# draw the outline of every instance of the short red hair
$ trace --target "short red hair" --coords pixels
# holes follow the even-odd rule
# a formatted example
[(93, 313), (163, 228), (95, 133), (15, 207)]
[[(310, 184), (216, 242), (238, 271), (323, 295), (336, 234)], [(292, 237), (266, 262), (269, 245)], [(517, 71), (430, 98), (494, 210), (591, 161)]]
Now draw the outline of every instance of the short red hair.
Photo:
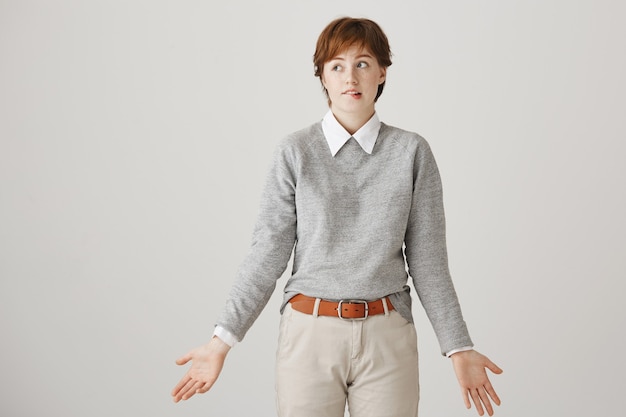
[[(365, 49), (371, 52), (381, 67), (386, 68), (392, 64), (390, 46), (387, 38), (385, 34), (378, 24), (371, 20), (362, 18), (354, 18), (344, 17), (335, 20), (328, 24), (319, 36), (313, 58), (315, 76), (321, 78), (324, 64), (332, 59), (343, 51), (353, 46)], [(382, 93), (385, 82), (379, 85), (375, 102)], [(328, 99), (328, 93), (322, 83), (323, 90)]]

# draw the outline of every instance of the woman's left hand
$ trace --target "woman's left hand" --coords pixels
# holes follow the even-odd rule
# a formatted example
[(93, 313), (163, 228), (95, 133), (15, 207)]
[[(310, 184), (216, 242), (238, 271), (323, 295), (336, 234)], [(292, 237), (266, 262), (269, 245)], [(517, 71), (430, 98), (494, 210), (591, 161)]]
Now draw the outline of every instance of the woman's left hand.
[(471, 401), (473, 401), (479, 415), (482, 416), (485, 408), (489, 416), (493, 415), (492, 401), (499, 406), (501, 402), (489, 380), (487, 375), (486, 368), (496, 374), (501, 374), (503, 371), (485, 356), (474, 350), (470, 350), (456, 353), (450, 356), (458, 380), (460, 385), (464, 401), (467, 408), (471, 408)]

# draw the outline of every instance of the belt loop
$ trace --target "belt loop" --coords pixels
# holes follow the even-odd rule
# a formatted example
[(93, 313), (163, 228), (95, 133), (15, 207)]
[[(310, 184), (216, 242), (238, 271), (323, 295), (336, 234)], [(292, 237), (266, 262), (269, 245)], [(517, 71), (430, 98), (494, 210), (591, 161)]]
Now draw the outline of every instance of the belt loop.
[(312, 315), (317, 318), (319, 315), (319, 307), (321, 300), (320, 298), (316, 298), (315, 301), (313, 310)]
[(389, 313), (387, 301), (387, 297), (383, 297), (381, 300), (383, 305), (384, 313), (386, 317), (389, 316)]

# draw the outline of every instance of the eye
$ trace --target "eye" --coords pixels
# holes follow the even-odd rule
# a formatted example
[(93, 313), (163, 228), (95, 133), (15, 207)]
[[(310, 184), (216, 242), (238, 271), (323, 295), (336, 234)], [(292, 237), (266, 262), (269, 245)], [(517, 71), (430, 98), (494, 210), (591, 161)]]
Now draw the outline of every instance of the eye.
[(342, 69), (341, 65), (338, 64), (331, 67), (332, 72), (333, 71), (340, 71)]
[(367, 68), (369, 66), (367, 62), (362, 61), (357, 64), (357, 68)]

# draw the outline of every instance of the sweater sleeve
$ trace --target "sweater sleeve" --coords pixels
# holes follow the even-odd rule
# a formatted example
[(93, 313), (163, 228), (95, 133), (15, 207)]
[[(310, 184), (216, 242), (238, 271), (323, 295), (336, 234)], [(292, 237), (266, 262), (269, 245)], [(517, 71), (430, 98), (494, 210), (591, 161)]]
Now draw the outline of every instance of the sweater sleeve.
[(262, 195), (258, 217), (254, 229), (250, 248), (239, 269), (233, 286), (217, 324), (230, 332), (241, 341), (267, 303), (275, 288), (276, 282), (286, 269), (296, 240), (295, 179), (294, 161), (295, 156), (287, 141), (283, 141), (277, 148), (266, 181)]
[(414, 159), (414, 183), (412, 203), (405, 239), (405, 253), (410, 275), (417, 293), (436, 334), (443, 354), (458, 348), (473, 345), (468, 332), (448, 268), (442, 188), (439, 171), (428, 143), (421, 138)]

